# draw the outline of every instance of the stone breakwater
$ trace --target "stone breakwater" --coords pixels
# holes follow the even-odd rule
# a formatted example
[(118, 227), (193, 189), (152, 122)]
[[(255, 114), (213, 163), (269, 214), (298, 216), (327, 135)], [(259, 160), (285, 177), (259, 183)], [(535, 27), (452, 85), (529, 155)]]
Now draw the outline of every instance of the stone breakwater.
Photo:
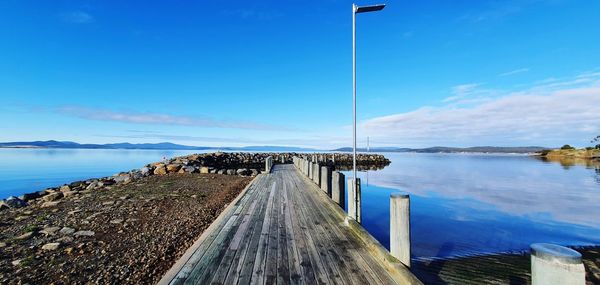
[[(294, 156), (302, 157), (315, 162), (332, 167), (336, 170), (347, 170), (352, 168), (352, 154), (344, 153), (295, 153), (291, 152), (283, 153), (234, 153), (214, 152), (216, 153), (196, 154), (178, 157), (148, 164), (140, 168), (106, 177), (73, 182), (68, 184), (22, 195), (18, 197), (12, 196), (0, 202), (0, 210), (12, 208), (19, 208), (34, 204), (44, 207), (51, 207), (59, 203), (62, 198), (70, 196), (83, 194), (102, 189), (108, 189), (120, 184), (127, 184), (145, 177), (156, 175), (167, 175), (173, 173), (211, 173), (227, 175), (255, 176), (264, 171), (266, 157), (273, 157), (276, 164), (292, 162)], [(389, 160), (382, 155), (376, 154), (359, 154), (357, 158), (357, 165), (359, 169), (380, 169), (390, 164)]]

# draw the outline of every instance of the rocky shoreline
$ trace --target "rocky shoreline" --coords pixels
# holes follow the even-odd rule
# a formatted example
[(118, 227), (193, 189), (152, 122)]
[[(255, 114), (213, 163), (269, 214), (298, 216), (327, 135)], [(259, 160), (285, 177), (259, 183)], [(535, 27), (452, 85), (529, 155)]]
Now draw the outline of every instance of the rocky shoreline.
[[(112, 176), (75, 182), (22, 195), (18, 197), (12, 196), (0, 202), (0, 211), (7, 209), (24, 207), (32, 204), (44, 207), (52, 207), (59, 203), (62, 198), (117, 185), (127, 184), (143, 178), (155, 175), (165, 175), (171, 173), (207, 173), (246, 176), (255, 176), (264, 171), (265, 159), (270, 156), (274, 158), (275, 163), (291, 163), (294, 156), (301, 156), (313, 159), (338, 170), (349, 170), (352, 165), (352, 155), (341, 153), (246, 153), (240, 152), (236, 153), (214, 152), (216, 153), (195, 154), (168, 159), (164, 161), (147, 164), (139, 169), (119, 173)], [(374, 154), (358, 154), (357, 160), (358, 169), (379, 169), (389, 165), (390, 161), (382, 155)]]

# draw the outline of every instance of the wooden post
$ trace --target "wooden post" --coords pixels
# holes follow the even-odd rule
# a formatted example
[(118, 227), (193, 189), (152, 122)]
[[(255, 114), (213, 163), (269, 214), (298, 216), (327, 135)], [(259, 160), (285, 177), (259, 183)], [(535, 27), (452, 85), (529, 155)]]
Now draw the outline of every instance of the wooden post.
[(360, 178), (357, 178), (355, 184), (352, 178), (348, 178), (348, 215), (359, 223), (361, 223), (361, 191)]
[(331, 198), (343, 209), (345, 208), (345, 176), (344, 174), (337, 171), (333, 171), (332, 174)]
[(330, 168), (326, 166), (322, 166), (321, 169), (321, 179), (320, 186), (323, 191), (330, 197), (331, 197), (331, 189), (332, 181), (331, 179), (332, 177)]
[(307, 175), (312, 181), (313, 177), (313, 163), (309, 161), (308, 164), (308, 175)]
[(265, 172), (270, 174), (271, 170), (273, 163), (273, 158), (270, 156), (265, 159)]
[(316, 186), (320, 186), (320, 179), (321, 173), (320, 166), (318, 163), (314, 163), (313, 166), (313, 181), (318, 185)]
[(410, 227), (410, 198), (408, 194), (398, 193), (394, 193), (390, 195), (390, 249), (391, 255), (395, 257), (409, 268), (411, 266), (411, 262), (410, 258), (411, 254)]
[(531, 271), (532, 285), (552, 284), (571, 285), (582, 285), (586, 284), (585, 277), (585, 269), (582, 261), (582, 257), (580, 253), (569, 248), (557, 245), (544, 243), (531, 244)]

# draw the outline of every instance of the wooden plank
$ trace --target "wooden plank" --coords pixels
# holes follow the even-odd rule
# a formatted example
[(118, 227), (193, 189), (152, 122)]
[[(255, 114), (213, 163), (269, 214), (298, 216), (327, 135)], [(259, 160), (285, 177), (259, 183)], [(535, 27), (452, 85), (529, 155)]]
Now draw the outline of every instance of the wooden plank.
[[(255, 218), (255, 223), (256, 225), (253, 229), (252, 233), (247, 242), (247, 248), (243, 258), (240, 258), (241, 261), (235, 271), (230, 273), (225, 283), (232, 284), (250, 284), (253, 272), (254, 264), (258, 250), (260, 240), (264, 227), (265, 216), (268, 210), (268, 202), (272, 197), (273, 190), (267, 182), (263, 186), (265, 190), (263, 194), (259, 213)], [(271, 191), (267, 191), (267, 189), (271, 189)]]
[(288, 202), (285, 198), (284, 192), (285, 185), (283, 182), (283, 175), (278, 175), (278, 181), (280, 186), (278, 192), (279, 200), (278, 231), (277, 261), (277, 284), (287, 284), (291, 283), (290, 276), (287, 235), (285, 222), (286, 218), (286, 214), (288, 206), (287, 204)]
[[(265, 265), (265, 280), (266, 284), (275, 284), (277, 276), (277, 269), (278, 247), (279, 227), (278, 220), (280, 211), (279, 204), (280, 199), (279, 188), (275, 187), (275, 193), (273, 201), (272, 210), (270, 217), (270, 224), (268, 235), (268, 242), (266, 258)], [(277, 182), (279, 181), (274, 181), (274, 185), (278, 185)], [(272, 178), (275, 180), (275, 177)]]
[(327, 241), (326, 233), (322, 229), (321, 222), (313, 218), (314, 210), (305, 203), (306, 187), (297, 182), (300, 181), (295, 181), (295, 187), (303, 190), (296, 191), (296, 198), (299, 202), (299, 208), (298, 206), (300, 220), (305, 226), (308, 232), (314, 233), (309, 236), (309, 244), (311, 251), (317, 252), (322, 262), (323, 267), (327, 273), (327, 283), (338, 284), (350, 284), (349, 279), (341, 274), (338, 268), (338, 263), (332, 255), (329, 249), (330, 244)]
[(243, 285), (244, 284), (249, 283), (251, 279), (254, 284), (263, 284), (265, 277), (265, 270), (267, 250), (269, 234), (271, 218), (273, 207), (273, 202), (275, 191), (276, 183), (273, 183), (267, 204), (267, 211), (264, 217), (262, 229), (260, 237), (258, 243), (258, 247), (255, 258), (253, 264), (252, 276), (248, 280), (246, 279), (247, 275), (244, 275), (245, 279), (239, 281), (244, 281)]
[(302, 270), (300, 261), (299, 250), (295, 239), (294, 230), (292, 224), (291, 218), (293, 206), (290, 202), (288, 196), (289, 183), (284, 183), (286, 182), (284, 179), (283, 187), (283, 191), (282, 191), (284, 203), (286, 203), (284, 225), (286, 229), (287, 248), (288, 258), (289, 264), (288, 264), (290, 279), (290, 284), (303, 284), (306, 279), (302, 278)]

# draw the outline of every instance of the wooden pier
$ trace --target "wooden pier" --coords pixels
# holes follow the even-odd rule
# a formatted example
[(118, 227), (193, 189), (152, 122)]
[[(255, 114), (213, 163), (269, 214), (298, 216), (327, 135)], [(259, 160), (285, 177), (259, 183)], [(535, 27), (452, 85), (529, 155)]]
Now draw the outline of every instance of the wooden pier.
[(408, 269), (392, 256), (358, 224), (353, 220), (316, 185), (303, 175), (292, 164), (274, 165), (271, 173), (259, 175), (229, 206), (164, 277), (159, 284), (422, 284)]

